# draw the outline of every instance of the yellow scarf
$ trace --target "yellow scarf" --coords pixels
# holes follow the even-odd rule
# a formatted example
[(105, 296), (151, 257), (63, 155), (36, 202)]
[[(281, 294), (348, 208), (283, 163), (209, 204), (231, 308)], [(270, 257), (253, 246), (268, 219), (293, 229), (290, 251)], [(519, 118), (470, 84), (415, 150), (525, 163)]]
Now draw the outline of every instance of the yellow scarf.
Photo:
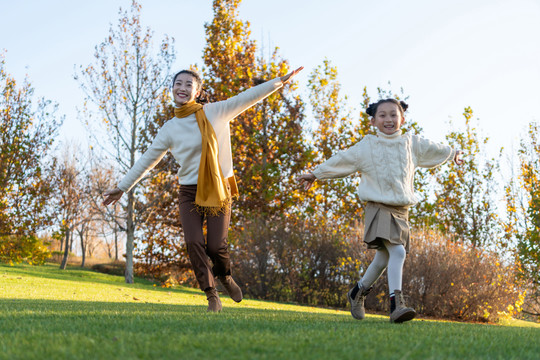
[[(183, 118), (188, 116), (194, 113), (202, 136), (202, 151), (198, 175), (197, 188), (195, 203), (203, 213), (216, 216), (221, 212), (225, 213), (230, 210), (231, 197), (238, 194), (238, 190), (234, 176), (224, 179), (218, 159), (218, 142), (213, 128), (206, 116), (203, 110), (203, 106), (195, 101), (190, 101), (179, 108), (175, 108), (174, 112), (176, 117)], [(229, 184), (230, 188), (226, 185)]]

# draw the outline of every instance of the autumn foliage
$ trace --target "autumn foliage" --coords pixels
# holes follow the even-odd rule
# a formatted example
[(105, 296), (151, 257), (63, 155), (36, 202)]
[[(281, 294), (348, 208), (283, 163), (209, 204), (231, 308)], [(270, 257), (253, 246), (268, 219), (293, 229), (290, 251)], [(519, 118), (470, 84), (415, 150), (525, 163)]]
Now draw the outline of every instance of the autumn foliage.
[[(234, 203), (229, 239), (234, 276), (248, 297), (335, 307), (347, 307), (346, 293), (368, 267), (374, 255), (362, 242), (363, 205), (355, 192), (361, 173), (339, 180), (317, 182), (308, 193), (299, 188), (295, 177), (355, 143), (372, 130), (365, 110), (370, 102), (389, 97), (407, 99), (406, 95), (379, 88), (373, 96), (365, 87), (362, 98), (353, 102), (342, 92), (337, 68), (327, 59), (308, 73), (307, 96), (302, 96), (294, 81), (232, 120), (230, 126), (234, 165), (240, 193)], [(414, 183), (421, 202), (411, 210), (412, 245), (404, 267), (403, 288), (409, 304), (422, 315), (476, 321), (494, 321), (502, 317), (515, 316), (523, 309), (534, 316), (540, 316), (539, 242), (540, 236), (540, 150), (537, 124), (532, 123), (519, 151), (515, 174), (505, 188), (507, 204), (505, 220), (498, 215), (496, 192), (500, 158), (485, 158), (482, 154), (488, 141), (476, 130), (472, 108), (465, 107), (463, 117), (464, 130), (455, 127), (446, 136), (447, 143), (468, 153), (464, 167), (449, 163), (438, 169), (419, 171)], [(86, 224), (80, 235), (95, 224), (94, 214), (85, 222), (79, 221), (88, 203), (67, 203), (69, 195), (80, 195), (88, 188), (89, 199), (97, 197), (115, 180), (116, 172), (105, 165), (82, 172), (80, 178), (89, 178), (96, 186), (71, 184), (62, 166), (48, 157), (60, 122), (50, 101), (33, 100), (33, 89), (27, 81), (20, 85), (6, 72), (3, 54), (0, 58), (0, 261), (42, 263), (48, 254), (34, 234), (50, 224), (54, 233), (72, 237), (75, 224)], [(166, 36), (155, 53), (152, 49), (152, 31), (140, 25), (141, 4), (132, 0), (131, 11), (120, 11), (118, 26), (110, 29), (109, 36), (97, 47), (93, 63), (80, 68), (76, 76), (87, 96), (82, 115), (88, 123), (100, 123), (99, 133), (107, 139), (105, 148), (114, 162), (125, 173), (150, 144), (162, 125), (174, 116), (167, 89), (175, 56), (174, 41)], [(121, 234), (126, 240), (126, 265), (117, 262), (114, 268), (127, 269), (125, 281), (132, 282), (132, 266), (138, 275), (160, 279), (164, 286), (194, 284), (178, 212), (178, 164), (168, 154), (114, 212), (100, 218), (111, 222), (116, 242)], [(288, 73), (293, 67), (278, 49), (261, 49), (252, 38), (249, 23), (238, 16), (239, 0), (213, 0), (213, 19), (205, 24), (206, 41), (200, 71), (211, 101), (222, 101), (256, 85)], [(365, 303), (368, 311), (389, 313), (387, 281), (380, 279)], [(422, 129), (407, 114), (404, 131), (422, 135)], [(60, 201), (50, 201), (54, 188)], [(538, 307), (530, 306), (527, 299), (536, 299)]]
[(10, 265), (22, 263), (34, 264), (39, 265), (44, 264), (46, 260), (51, 257), (51, 252), (48, 248), (46, 243), (41, 239), (35, 236), (4, 236), (0, 238), (0, 263), (5, 263)]

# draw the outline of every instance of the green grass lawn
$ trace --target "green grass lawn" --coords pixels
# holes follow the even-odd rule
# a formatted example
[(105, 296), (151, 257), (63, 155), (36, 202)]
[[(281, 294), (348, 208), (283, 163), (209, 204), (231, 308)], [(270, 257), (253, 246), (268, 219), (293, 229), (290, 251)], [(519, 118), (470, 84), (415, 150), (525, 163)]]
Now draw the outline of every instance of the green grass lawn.
[(125, 284), (123, 278), (79, 269), (60, 271), (56, 265), (34, 266), (23, 265), (11, 266), (0, 265), (0, 359), (305, 359), (540, 359), (540, 325), (518, 321), (509, 326), (415, 320), (404, 324), (391, 324), (386, 316), (368, 315), (364, 321), (355, 321), (348, 312), (251, 300), (244, 300), (239, 305), (223, 295), (224, 310), (221, 314), (207, 313), (205, 295), (198, 290), (184, 287), (164, 289), (138, 278), (135, 284)]

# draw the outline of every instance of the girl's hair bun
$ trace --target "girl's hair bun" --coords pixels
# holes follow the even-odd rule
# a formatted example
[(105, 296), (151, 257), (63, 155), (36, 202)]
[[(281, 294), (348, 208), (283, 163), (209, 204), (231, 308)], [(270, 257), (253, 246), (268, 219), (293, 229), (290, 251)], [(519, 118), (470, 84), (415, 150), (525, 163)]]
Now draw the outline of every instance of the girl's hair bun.
[(403, 111), (403, 112), (407, 111), (407, 110), (409, 106), (408, 104), (401, 100), (400, 102), (399, 100), (399, 103)]
[(369, 116), (375, 116), (377, 107), (378, 107), (378, 102), (376, 103), (372, 103), (367, 107), (366, 112)]

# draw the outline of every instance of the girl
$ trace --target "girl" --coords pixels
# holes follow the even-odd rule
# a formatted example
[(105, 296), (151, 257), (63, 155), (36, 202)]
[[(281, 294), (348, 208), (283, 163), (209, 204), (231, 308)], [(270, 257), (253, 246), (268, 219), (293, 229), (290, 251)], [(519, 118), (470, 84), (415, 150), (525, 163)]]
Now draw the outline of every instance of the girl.
[(390, 321), (398, 323), (413, 319), (417, 313), (411, 308), (405, 306), (402, 295), (402, 273), (405, 256), (409, 249), (409, 235), (408, 208), (417, 202), (413, 187), (414, 172), (417, 167), (434, 168), (453, 158), (457, 165), (462, 165), (461, 151), (457, 151), (448, 146), (437, 144), (423, 138), (400, 131), (408, 105), (404, 102), (393, 99), (385, 99), (369, 105), (366, 112), (371, 118), (371, 124), (376, 128), (376, 135), (366, 135), (362, 140), (343, 152), (338, 153), (317, 167), (310, 173), (301, 175), (298, 179), (304, 186), (307, 191), (316, 180), (344, 177), (358, 171), (362, 173), (358, 193), (361, 200), (366, 201), (365, 214), (364, 242), (371, 248), (377, 250), (374, 259), (359, 282), (348, 292), (347, 297), (351, 305), (351, 314), (356, 319), (361, 320), (365, 317), (364, 300), (370, 291), (372, 285), (387, 267), (391, 310)]
[[(175, 117), (164, 124), (148, 149), (123, 178), (115, 189), (104, 192), (103, 204), (107, 205), (118, 201), (124, 193), (130, 191), (141, 178), (159, 162), (169, 149), (180, 166), (178, 173), (180, 184), (180, 216), (189, 258), (200, 287), (206, 294), (208, 302), (208, 311), (219, 312), (223, 308), (216, 289), (215, 277), (217, 277), (231, 298), (238, 303), (242, 300), (242, 292), (231, 276), (230, 262), (228, 250), (227, 235), (230, 218), (231, 198), (238, 193), (233, 172), (229, 124), (231, 120), (290, 81), (304, 67), (301, 67), (286, 75), (261, 84), (224, 101), (202, 105), (202, 80), (198, 74), (189, 70), (182, 70), (173, 77), (172, 90), (175, 106)], [(206, 241), (203, 234), (203, 223), (206, 218), (207, 225)], [(210, 264), (208, 257), (212, 260), (213, 268)]]

